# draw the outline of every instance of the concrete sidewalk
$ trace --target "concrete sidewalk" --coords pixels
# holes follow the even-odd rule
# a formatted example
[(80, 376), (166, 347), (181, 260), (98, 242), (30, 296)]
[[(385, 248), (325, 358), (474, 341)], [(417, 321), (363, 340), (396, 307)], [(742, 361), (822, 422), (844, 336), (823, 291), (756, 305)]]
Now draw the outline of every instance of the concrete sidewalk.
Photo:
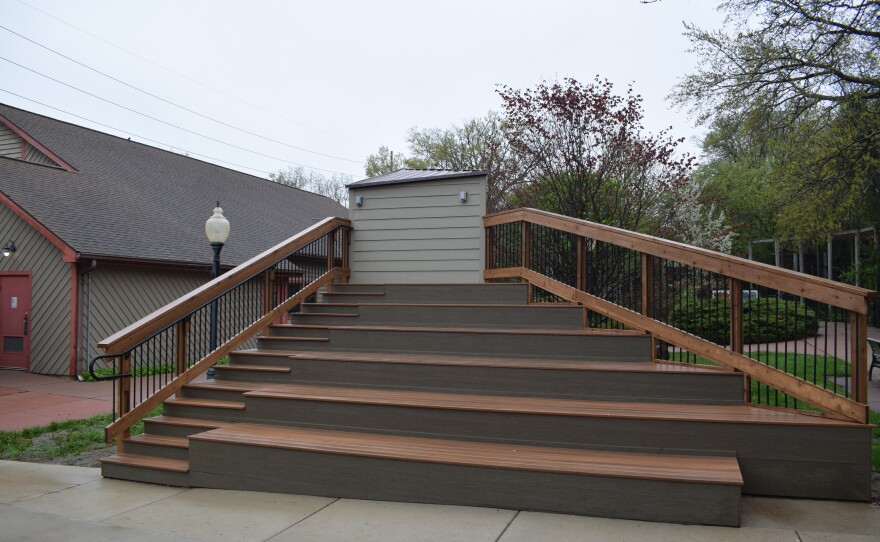
[(67, 377), (39, 375), (20, 371), (0, 370), (0, 429), (5, 431), (45, 425), (55, 421), (86, 418), (99, 414), (111, 413), (112, 408), (112, 382), (76, 382)]
[(218, 490), (175, 488), (100, 478), (100, 469), (0, 461), (0, 540), (60, 542), (192, 540), (291, 541), (347, 541), (406, 542), (431, 541), (490, 542), (576, 541), (581, 542), (666, 541), (863, 542), (880, 540), (880, 509), (870, 504), (744, 497), (741, 528), (694, 526), (609, 519), (497, 509), (399, 503)]

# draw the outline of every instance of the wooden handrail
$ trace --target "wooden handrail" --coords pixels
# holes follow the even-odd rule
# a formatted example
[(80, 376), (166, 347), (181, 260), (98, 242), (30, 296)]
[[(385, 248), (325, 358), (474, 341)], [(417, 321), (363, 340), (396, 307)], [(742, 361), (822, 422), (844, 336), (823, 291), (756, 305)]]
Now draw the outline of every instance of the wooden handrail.
[(98, 347), (102, 348), (105, 352), (123, 352), (165, 328), (220, 295), (232, 289), (252, 276), (275, 263), (280, 259), (305, 246), (325, 234), (341, 226), (350, 227), (350, 220), (331, 217), (323, 220), (239, 265), (232, 270), (218, 277), (178, 299), (153, 312), (98, 343)]
[(125, 413), (105, 428), (105, 438), (107, 442), (126, 433), (132, 424), (139, 420), (171, 396), (179, 392), (181, 388), (203, 373), (218, 361), (228, 355), (246, 341), (254, 336), (256, 332), (267, 327), (279, 317), (337, 278), (346, 277), (350, 274), (349, 269), (333, 268), (272, 310), (231, 339), (203, 358), (154, 393), (146, 400)]
[(582, 304), (587, 309), (597, 312), (631, 327), (651, 333), (656, 338), (723, 365), (741, 371), (745, 374), (800, 400), (859, 423), (867, 423), (867, 405), (846, 398), (797, 377), (688, 333), (570, 286), (523, 267), (485, 270), (485, 279), (512, 278), (521, 278), (538, 287), (565, 299)]
[(622, 229), (534, 209), (525, 208), (495, 213), (484, 217), (484, 227), (523, 221), (544, 226), (605, 242), (728, 276), (739, 280), (758, 284), (866, 315), (868, 310), (868, 299), (877, 295), (873, 291), (817, 277), (754, 261)]

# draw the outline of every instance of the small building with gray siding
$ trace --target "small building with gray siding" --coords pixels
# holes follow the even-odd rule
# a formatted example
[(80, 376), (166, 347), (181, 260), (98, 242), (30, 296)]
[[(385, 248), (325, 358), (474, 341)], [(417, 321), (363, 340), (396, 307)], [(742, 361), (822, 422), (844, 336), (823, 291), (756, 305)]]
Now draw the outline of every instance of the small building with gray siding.
[(83, 372), (89, 360), (100, 353), (95, 343), (210, 280), (211, 248), (204, 234), (204, 224), (218, 199), (231, 223), (231, 232), (220, 258), (226, 270), (329, 216), (347, 216), (347, 209), (330, 199), (157, 148), (8, 106), (0, 103), (0, 248), (9, 247), (8, 256), (0, 256), (0, 368), (24, 369), (35, 373), (73, 376)]
[(350, 259), (353, 281), (371, 283), (409, 282), (436, 283), (483, 283), (484, 253), (484, 229), (482, 220), (486, 212), (486, 171), (425, 170), (403, 169), (348, 184), (350, 218), (353, 226)]

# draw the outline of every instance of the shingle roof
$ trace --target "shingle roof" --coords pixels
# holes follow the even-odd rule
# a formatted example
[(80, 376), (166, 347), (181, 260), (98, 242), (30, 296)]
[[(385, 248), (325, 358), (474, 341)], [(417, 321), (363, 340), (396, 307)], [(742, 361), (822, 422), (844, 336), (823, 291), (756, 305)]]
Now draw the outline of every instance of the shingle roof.
[(329, 216), (347, 217), (348, 210), (328, 198), (139, 143), (0, 104), (0, 113), (77, 170), (73, 172), (0, 157), (0, 190), (75, 250), (85, 256), (166, 261), (188, 263), (209, 263), (212, 253), (204, 232), (204, 225), (218, 199), (231, 225), (231, 233), (222, 254), (223, 264), (237, 264), (282, 241), (299, 231)]
[(454, 170), (432, 169), (402, 169), (393, 172), (354, 182), (347, 185), (349, 187), (354, 187), (358, 188), (390, 184), (397, 184), (415, 182), (469, 177), (486, 175), (487, 171), (475, 170)]

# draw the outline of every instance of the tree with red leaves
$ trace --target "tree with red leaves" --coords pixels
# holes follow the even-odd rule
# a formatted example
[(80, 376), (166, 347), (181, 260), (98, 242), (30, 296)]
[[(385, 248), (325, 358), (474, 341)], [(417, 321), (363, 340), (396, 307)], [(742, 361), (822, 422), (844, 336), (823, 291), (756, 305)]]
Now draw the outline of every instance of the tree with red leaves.
[(667, 128), (655, 136), (644, 132), (642, 98), (629, 88), (624, 96), (615, 95), (611, 82), (598, 78), (586, 85), (570, 78), (552, 84), (545, 81), (532, 89), (518, 90), (502, 85), (497, 91), (503, 102), (504, 124), (509, 143), (518, 155), (529, 180), (515, 194), (518, 204), (637, 231), (659, 232), (663, 218), (657, 211), (659, 202), (686, 183), (694, 158), (688, 155), (678, 156), (676, 149), (683, 139), (672, 139)]

